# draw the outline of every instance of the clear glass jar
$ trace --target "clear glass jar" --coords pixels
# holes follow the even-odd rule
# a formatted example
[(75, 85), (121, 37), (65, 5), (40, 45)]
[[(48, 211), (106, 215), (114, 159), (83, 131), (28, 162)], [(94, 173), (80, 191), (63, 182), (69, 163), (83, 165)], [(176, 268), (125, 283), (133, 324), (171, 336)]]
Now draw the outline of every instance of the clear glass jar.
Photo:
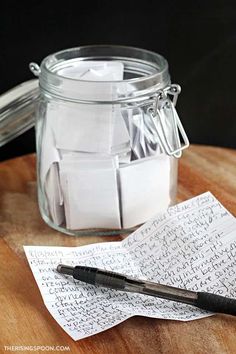
[(180, 90), (179, 85), (171, 85), (167, 61), (161, 56), (155, 53), (137, 48), (117, 46), (87, 46), (60, 51), (45, 58), (40, 66), (34, 63), (30, 64), (31, 71), (39, 78), (40, 96), (36, 116), (36, 125), (38, 192), (38, 197), (41, 214), (46, 223), (55, 229), (71, 235), (106, 235), (127, 233), (159, 212), (175, 202), (177, 186), (177, 163), (182, 151), (189, 143), (175, 109), (176, 100)]

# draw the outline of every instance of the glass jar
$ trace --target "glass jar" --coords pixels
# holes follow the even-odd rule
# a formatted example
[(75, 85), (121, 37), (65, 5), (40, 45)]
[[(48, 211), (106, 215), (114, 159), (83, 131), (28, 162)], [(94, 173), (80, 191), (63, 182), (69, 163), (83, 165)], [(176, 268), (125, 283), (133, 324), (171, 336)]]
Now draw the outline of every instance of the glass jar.
[(85, 46), (61, 51), (45, 58), (40, 66), (34, 63), (30, 63), (30, 69), (39, 79), (40, 96), (38, 101), (36, 119), (37, 172), (38, 180), (38, 197), (41, 214), (46, 223), (55, 229), (71, 235), (109, 235), (129, 232), (159, 212), (175, 202), (177, 186), (177, 162), (183, 150), (189, 143), (175, 108), (176, 101), (181, 88), (177, 85), (171, 85), (167, 61), (161, 56), (155, 53), (137, 48), (118, 46)]

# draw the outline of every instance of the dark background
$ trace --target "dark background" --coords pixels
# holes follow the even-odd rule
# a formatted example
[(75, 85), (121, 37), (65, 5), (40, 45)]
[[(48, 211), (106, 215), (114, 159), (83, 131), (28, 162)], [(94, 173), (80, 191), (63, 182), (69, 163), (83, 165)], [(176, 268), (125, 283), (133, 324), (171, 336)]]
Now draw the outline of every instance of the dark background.
[[(31, 60), (40, 63), (45, 56), (59, 50), (71, 47), (92, 44), (115, 44), (135, 46), (155, 51), (161, 54), (168, 60), (172, 81), (181, 85), (182, 91), (177, 104), (178, 111), (191, 142), (223, 146), (236, 148), (236, 76), (235, 72), (236, 58), (236, 1), (230, 1), (130, 1), (59, 1), (7, 1), (1, 2), (0, 9), (0, 94), (11, 88), (15, 85), (33, 77), (28, 68), (28, 64)], [(31, 130), (15, 140), (0, 148), (0, 159), (4, 159), (30, 152), (35, 150), (34, 135), (34, 129)]]

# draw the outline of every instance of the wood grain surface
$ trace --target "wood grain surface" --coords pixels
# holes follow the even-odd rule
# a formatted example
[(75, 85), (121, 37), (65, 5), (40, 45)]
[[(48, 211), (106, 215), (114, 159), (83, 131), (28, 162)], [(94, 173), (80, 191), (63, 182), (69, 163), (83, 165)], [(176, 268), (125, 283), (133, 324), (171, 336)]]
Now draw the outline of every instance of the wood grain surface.
[[(75, 246), (97, 242), (121, 240), (125, 236), (101, 237), (75, 237), (61, 234), (47, 226), (41, 218), (38, 208), (36, 192), (35, 155), (29, 155), (0, 163), (0, 336), (0, 353), (6, 353), (6, 346), (60, 346), (69, 347), (70, 351), (60, 351), (65, 353), (108, 354), (133, 354), (184, 353), (213, 354), (236, 353), (236, 318), (224, 315), (218, 315), (203, 319), (189, 322), (181, 322), (153, 319), (142, 317), (134, 317), (104, 332), (77, 342), (73, 341), (60, 327), (51, 316), (44, 305), (39, 291), (30, 269), (23, 251), (23, 245), (40, 245)], [(184, 154), (179, 165), (178, 201), (184, 200), (209, 190), (227, 207), (232, 214), (236, 216), (236, 151), (228, 149), (193, 145)], [(39, 349), (33, 353), (43, 353)]]

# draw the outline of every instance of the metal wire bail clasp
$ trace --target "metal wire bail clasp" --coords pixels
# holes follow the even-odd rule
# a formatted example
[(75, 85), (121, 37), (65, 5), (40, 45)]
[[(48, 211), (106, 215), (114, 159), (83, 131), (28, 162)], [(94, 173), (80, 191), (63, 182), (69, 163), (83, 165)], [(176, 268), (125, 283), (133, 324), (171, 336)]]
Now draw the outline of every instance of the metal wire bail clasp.
[(37, 77), (40, 75), (41, 71), (40, 67), (37, 63), (33, 62), (30, 62), (29, 64), (29, 68), (32, 73)]
[[(189, 145), (189, 141), (179, 117), (175, 107), (176, 102), (181, 89), (179, 85), (172, 85), (163, 90), (160, 90), (156, 93), (153, 106), (148, 109), (149, 113), (152, 117), (156, 130), (161, 149), (167, 154), (176, 158), (180, 158), (182, 154), (182, 150), (187, 148)], [(181, 144), (181, 139), (183, 140), (183, 144)]]

